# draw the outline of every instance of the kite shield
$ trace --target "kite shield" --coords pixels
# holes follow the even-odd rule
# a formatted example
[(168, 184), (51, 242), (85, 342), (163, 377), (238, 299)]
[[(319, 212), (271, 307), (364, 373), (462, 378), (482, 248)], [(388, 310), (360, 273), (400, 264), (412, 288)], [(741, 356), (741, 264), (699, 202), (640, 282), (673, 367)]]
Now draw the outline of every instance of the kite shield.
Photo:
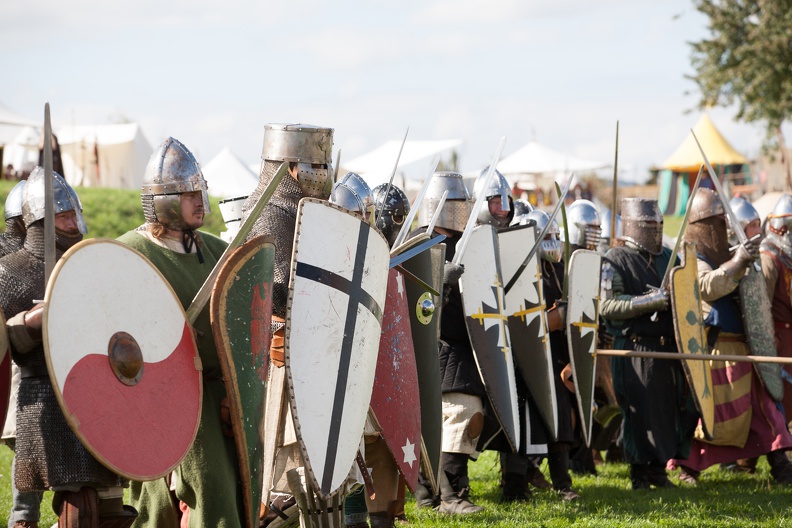
[(481, 225), (474, 228), (461, 264), (466, 268), (459, 281), (468, 332), (478, 367), (488, 396), (498, 420), (513, 451), (519, 450), (519, 421), (515, 377), (508, 327), (508, 317), (505, 304), (497, 234), (491, 225)]
[[(557, 438), (558, 416), (553, 367), (547, 323), (547, 315), (543, 289), (543, 280), (536, 253), (505, 297), (509, 331), (512, 345), (512, 350), (519, 372), (522, 376), (535, 402), (552, 438)], [(533, 247), (535, 243), (534, 225), (532, 224), (508, 229), (498, 232), (502, 273), (506, 277), (514, 276), (523, 261), (521, 253)]]
[(421, 437), (420, 403), (415, 355), (410, 325), (409, 308), (405, 287), (405, 277), (394, 269), (390, 269), (376, 370), (375, 381), (371, 399), (371, 407), (381, 428), (381, 434), (392, 456), (410, 491), (414, 491), (418, 480)]
[[(405, 280), (405, 286), (408, 302), (408, 309), (417, 370), (420, 403), (422, 444), (420, 462), (423, 473), (436, 491), (442, 445), (442, 405), (441, 382), (438, 351), (439, 323), (441, 313), (442, 299), (429, 293), (415, 281)], [(406, 270), (434, 287), (436, 291), (442, 292), (443, 286), (443, 265), (445, 261), (445, 244), (439, 244), (413, 257), (402, 264)]]
[(257, 527), (260, 507), (262, 501), (265, 398), (271, 336), (272, 289), (275, 248), (271, 240), (259, 235), (236, 249), (223, 266), (213, 288), (210, 304), (210, 313), (213, 332), (230, 406), (231, 419), (240, 467), (245, 506), (246, 523), (249, 528)]
[(169, 474), (180, 462), (192, 445), (199, 424), (202, 393), (200, 358), (182, 306), (168, 283), (154, 266), (135, 250), (113, 240), (93, 239), (79, 243), (66, 252), (57, 264), (47, 286), (43, 316), (43, 343), (51, 382), (69, 426), (92, 455), (109, 469), (126, 478), (140, 481), (153, 480)]
[(337, 206), (314, 199), (302, 199), (298, 209), (286, 324), (285, 363), (290, 401), (298, 443), (308, 477), (322, 499), (327, 499), (343, 484), (355, 459), (371, 400), (388, 278), (389, 250), (386, 240), (372, 226)]
[[(775, 338), (775, 331), (771, 309), (771, 302), (768, 296), (763, 274), (750, 267), (745, 276), (740, 280), (739, 289), (745, 333), (752, 354), (758, 356), (777, 357)], [(755, 363), (755, 367), (763, 384), (770, 395), (775, 401), (782, 401), (784, 392), (784, 386), (781, 373), (781, 365), (776, 363)]]
[(595, 355), (597, 342), (601, 261), (600, 255), (590, 250), (579, 249), (573, 253), (569, 263), (569, 279), (567, 317), (566, 325), (570, 359), (576, 396), (586, 445), (590, 445), (592, 432), (594, 394), (596, 371)]
[[(709, 353), (704, 327), (697, 267), (696, 245), (683, 241), (681, 265), (672, 269), (669, 280), (672, 311), (675, 324), (675, 334), (678, 351), (683, 354), (696, 354)], [(701, 418), (702, 429), (707, 438), (711, 438), (715, 419), (715, 406), (710, 361), (682, 361), (682, 365), (698, 411)]]

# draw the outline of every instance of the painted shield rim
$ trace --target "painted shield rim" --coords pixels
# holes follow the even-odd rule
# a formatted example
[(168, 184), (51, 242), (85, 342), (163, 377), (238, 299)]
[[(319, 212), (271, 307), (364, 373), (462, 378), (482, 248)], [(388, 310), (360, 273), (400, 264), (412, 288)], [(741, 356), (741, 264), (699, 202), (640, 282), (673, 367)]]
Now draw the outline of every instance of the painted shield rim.
[(198, 379), (198, 393), (199, 399), (195, 424), (190, 445), (181, 455), (178, 460), (166, 469), (152, 475), (141, 475), (130, 472), (113, 464), (102, 455), (83, 435), (79, 424), (65, 402), (56, 377), (50, 350), (50, 344), (48, 328), (49, 311), (52, 292), (55, 283), (55, 279), (72, 256), (78, 251), (89, 246), (99, 244), (110, 244), (121, 248), (137, 256), (152, 270), (157, 274), (172, 296), (180, 310), (185, 323), (188, 324), (187, 316), (173, 288), (158, 269), (140, 252), (116, 240), (107, 238), (94, 238), (80, 241), (65, 252), (55, 265), (46, 288), (42, 322), (42, 339), (49, 379), (64, 417), (69, 427), (89, 453), (98, 461), (113, 472), (126, 479), (138, 481), (150, 481), (167, 476), (177, 467), (191, 449), (200, 426), (203, 400), (203, 376), (200, 357), (193, 333), (189, 332), (192, 345), (195, 352), (194, 357)]

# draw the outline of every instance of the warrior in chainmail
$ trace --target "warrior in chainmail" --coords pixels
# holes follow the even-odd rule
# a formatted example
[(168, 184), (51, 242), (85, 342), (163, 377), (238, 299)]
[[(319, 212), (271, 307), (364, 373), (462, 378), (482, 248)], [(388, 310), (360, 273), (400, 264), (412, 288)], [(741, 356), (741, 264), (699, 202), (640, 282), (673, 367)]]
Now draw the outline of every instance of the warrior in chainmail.
[[(694, 486), (701, 471), (714, 464), (766, 455), (773, 478), (780, 484), (792, 485), (792, 465), (784, 452), (792, 447), (792, 436), (787, 429), (786, 419), (763, 385), (751, 363), (712, 362), (711, 367), (715, 399), (714, 403), (719, 410), (716, 414), (711, 438), (707, 438), (697, 429), (690, 455), (687, 459), (670, 461), (669, 466), (682, 468), (678, 478)], [(724, 205), (717, 194), (709, 189), (699, 189), (693, 201), (689, 215), (690, 221), (684, 239), (697, 243), (698, 259), (697, 263), (704, 320), (712, 355), (748, 355), (750, 350), (745, 331), (739, 289), (740, 281), (758, 257), (758, 248), (751, 240), (737, 246), (732, 253), (728, 240)]]
[[(287, 308), (289, 281), (296, 224), (297, 209), (301, 198), (310, 197), (325, 199), (329, 197), (333, 181), (332, 158), (332, 129), (310, 125), (292, 125), (270, 124), (265, 126), (262, 154), (263, 163), (258, 186), (248, 198), (243, 208), (243, 222), (245, 221), (282, 164), (288, 163), (288, 174), (282, 179), (248, 235), (248, 239), (261, 235), (268, 235), (275, 243), (272, 314), (272, 339), (270, 351), (271, 370), (267, 390), (269, 399), (285, 392), (284, 361), (284, 330)], [(276, 447), (276, 472), (272, 482), (265, 482), (265, 497), (271, 489), (271, 501), (262, 520), (265, 525), (285, 511), (293, 511), (295, 503), (299, 506), (301, 521), (307, 526), (320, 526), (327, 523), (336, 527), (341, 526), (343, 497), (337, 495), (325, 502), (316, 497), (305, 477), (289, 414), (278, 409), (276, 418), (283, 443)]]
[[(226, 389), (214, 340), (207, 305), (193, 323), (203, 374), (203, 382), (200, 424), (192, 447), (171, 475), (169, 488), (164, 479), (132, 483), (130, 497), (133, 504), (141, 513), (134, 527), (161, 528), (219, 526), (239, 528), (245, 524), (242, 487), (236, 447), (233, 438), (225, 433), (227, 425), (222, 418)], [(216, 236), (197, 230), (203, 225), (205, 214), (210, 212), (206, 183), (201, 170), (192, 153), (179, 140), (169, 137), (153, 153), (145, 170), (141, 194), (145, 225), (123, 235), (118, 240), (143, 254), (165, 277), (182, 305), (186, 309), (221, 257), (227, 245)], [(171, 496), (171, 490), (178, 502), (181, 513), (180, 523)]]
[[(69, 526), (70, 516), (75, 509), (96, 508), (98, 492), (102, 510), (132, 520), (135, 513), (123, 510), (121, 487), (125, 482), (93, 458), (70, 429), (58, 403), (48, 375), (41, 337), (42, 305), (34, 305), (34, 300), (44, 298), (44, 211), (45, 207), (44, 170), (38, 166), (32, 173), (24, 190), (22, 214), (27, 233), (23, 248), (0, 259), (0, 298), (6, 319), (13, 359), (21, 371), (21, 380), (18, 394), (16, 456), (14, 479), (19, 490), (25, 492), (56, 491), (53, 509), (60, 517), (63, 526)], [(56, 173), (54, 179), (56, 257), (82, 239), (86, 229), (77, 195), (61, 176)]]
[[(668, 290), (650, 289), (658, 288), (671, 256), (671, 250), (662, 246), (663, 218), (655, 199), (624, 198), (621, 205), (624, 246), (611, 248), (603, 259), (601, 279), (601, 315), (607, 321), (609, 332), (616, 336), (614, 347), (618, 349), (677, 352)], [(673, 487), (666, 474), (666, 464), (670, 458), (687, 458), (698, 417), (694, 404), (687, 388), (681, 364), (675, 361), (647, 358), (614, 358), (612, 362), (613, 381), (617, 399), (623, 418), (623, 439), (625, 455), (630, 466), (632, 489), (648, 489), (652, 487)]]
[(0, 257), (4, 256), (18, 250), (22, 247), (25, 238), (26, 230), (22, 217), (22, 194), (28, 180), (22, 180), (13, 187), (6, 199), (4, 213), (6, 225), (6, 229), (4, 233), (0, 235)]

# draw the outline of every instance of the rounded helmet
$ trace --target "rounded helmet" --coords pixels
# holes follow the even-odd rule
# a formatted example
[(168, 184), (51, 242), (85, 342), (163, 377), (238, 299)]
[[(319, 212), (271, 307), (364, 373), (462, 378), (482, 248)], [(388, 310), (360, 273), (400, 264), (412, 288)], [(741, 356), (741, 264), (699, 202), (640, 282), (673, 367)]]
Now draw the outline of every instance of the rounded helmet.
[(581, 199), (575, 201), (567, 208), (566, 213), (568, 223), (569, 243), (575, 245), (589, 249), (595, 250), (601, 241), (601, 222), (599, 212), (595, 204), (589, 200)]
[(623, 198), (621, 204), (621, 214), (623, 225), (623, 238), (652, 255), (660, 255), (662, 251), (663, 219), (657, 200), (642, 198)]
[[(22, 188), (22, 218), (26, 229), (35, 222), (44, 219), (46, 203), (45, 184), (45, 172), (43, 167), (38, 166), (31, 173), (27, 180), (27, 184)], [(54, 214), (70, 211), (74, 211), (76, 215), (76, 222), (80, 233), (87, 234), (87, 228), (82, 213), (82, 206), (77, 194), (61, 175), (53, 171)]]
[[(487, 202), (487, 206), (482, 206), (479, 212), (477, 220), (479, 224), (487, 224), (495, 226), (497, 228), (508, 226), (514, 216), (514, 208), (512, 201), (511, 187), (506, 179), (499, 171), (495, 170), (495, 174), (491, 178), (488, 186), (484, 191), (484, 198)], [(480, 173), (474, 184), (473, 191), (474, 200), (483, 186), (489, 167), (485, 167)], [(496, 206), (502, 211), (509, 214), (502, 218), (494, 216), (489, 206), (490, 199), (500, 197), (500, 206)]]
[[(539, 247), (538, 251), (540, 258), (550, 262), (556, 263), (561, 261), (562, 257), (562, 249), (561, 242), (559, 238), (559, 230), (558, 223), (554, 220), (544, 236), (543, 240), (539, 241)], [(550, 219), (550, 215), (544, 211), (536, 209), (524, 216), (528, 221), (532, 220), (536, 223), (535, 228), (535, 235), (538, 236), (547, 225)]]
[(172, 230), (190, 230), (182, 215), (180, 197), (182, 193), (200, 191), (203, 199), (204, 214), (210, 213), (207, 185), (199, 165), (192, 153), (181, 142), (170, 136), (153, 153), (145, 169), (141, 195), (144, 216), (147, 222), (158, 223)]
[[(602, 214), (602, 225), (601, 223), (602, 231), (602, 239), (610, 240), (611, 236), (611, 217), (612, 211), (609, 210)], [(622, 220), (621, 215), (617, 214), (616, 217), (616, 238), (618, 239), (622, 237), (623, 231)]]
[(534, 207), (526, 200), (519, 199), (519, 200), (514, 201), (514, 216), (509, 225), (525, 225), (532, 219), (527, 216), (530, 212), (534, 211)]
[(774, 208), (772, 213), (768, 217), (768, 234), (767, 238), (778, 243), (787, 254), (792, 254), (792, 195), (788, 194), (783, 194), (779, 199)]
[(333, 185), (329, 199), (330, 203), (337, 205), (351, 212), (360, 213), (366, 220), (373, 209), (373, 198), (371, 189), (361, 176), (353, 172), (349, 172)]
[(7, 197), (5, 202), (4, 211), (5, 221), (13, 218), (22, 216), (23, 192), (27, 182), (27, 180), (21, 180), (12, 188)]
[(265, 127), (261, 159), (265, 162), (289, 162), (296, 165), (298, 183), (304, 195), (310, 197), (326, 199), (330, 194), (333, 183), (332, 150), (334, 129), (319, 126), (300, 124), (267, 124)]
[(689, 223), (692, 224), (707, 218), (724, 214), (724, 208), (719, 196), (714, 190), (707, 188), (699, 188), (693, 199), (689, 216)]
[(449, 191), (436, 225), (442, 228), (459, 232), (463, 231), (472, 210), (473, 204), (463, 181), (462, 175), (457, 172), (435, 172), (417, 212), (418, 226), (428, 226), (445, 191)]
[(377, 227), (392, 247), (402, 227), (404, 222), (410, 211), (410, 203), (405, 193), (399, 188), (392, 184), (389, 191), (386, 196), (387, 184), (380, 184), (374, 188), (372, 192), (374, 201), (374, 207), (375, 211), (379, 211), (376, 223)]
[[(761, 219), (759, 213), (751, 203), (746, 198), (739, 196), (735, 196), (729, 201), (729, 206), (737, 219), (740, 228), (750, 239), (754, 234), (761, 233)], [(730, 243), (734, 246), (739, 242), (735, 231), (728, 216), (727, 217), (727, 231)]]

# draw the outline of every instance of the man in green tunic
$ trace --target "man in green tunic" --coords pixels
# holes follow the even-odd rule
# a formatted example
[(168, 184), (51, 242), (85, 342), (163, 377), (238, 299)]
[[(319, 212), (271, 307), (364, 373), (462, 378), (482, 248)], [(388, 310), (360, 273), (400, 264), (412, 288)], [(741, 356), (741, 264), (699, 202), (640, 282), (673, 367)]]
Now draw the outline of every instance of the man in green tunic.
[[(134, 527), (239, 527), (243, 525), (243, 499), (235, 445), (232, 437), (224, 435), (224, 427), (221, 421), (221, 406), (226, 394), (210, 324), (208, 309), (204, 309), (193, 325), (203, 369), (203, 395), (201, 420), (194, 445), (171, 476), (170, 487), (165, 479), (132, 485), (131, 500), (140, 513)], [(197, 162), (190, 151), (176, 139), (168, 138), (153, 154), (146, 169), (141, 196), (146, 224), (121, 236), (119, 240), (140, 252), (163, 274), (186, 309), (224, 251), (226, 243), (214, 236), (197, 230), (203, 223), (204, 215), (209, 212), (206, 183)], [(171, 494), (171, 489), (178, 503), (179, 515)]]

